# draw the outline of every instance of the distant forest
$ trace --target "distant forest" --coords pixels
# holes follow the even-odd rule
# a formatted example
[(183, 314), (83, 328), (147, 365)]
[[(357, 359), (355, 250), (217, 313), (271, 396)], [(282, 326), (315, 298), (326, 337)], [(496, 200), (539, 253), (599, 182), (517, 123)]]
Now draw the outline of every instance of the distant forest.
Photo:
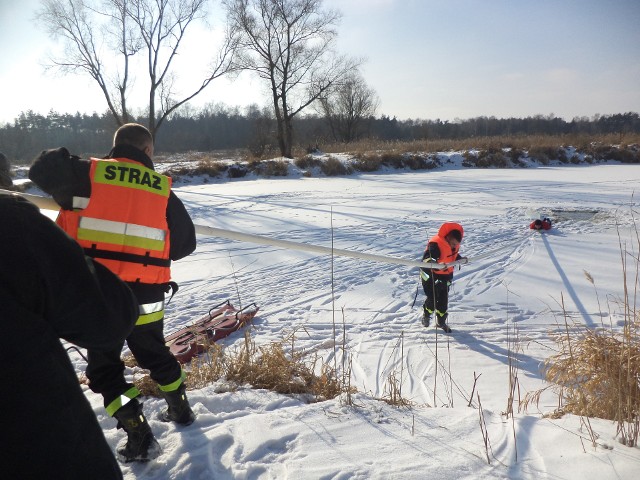
[[(373, 138), (383, 141), (404, 141), (506, 136), (584, 134), (589, 135), (616, 134), (640, 134), (640, 117), (638, 113), (627, 113), (574, 118), (570, 121), (550, 115), (539, 115), (522, 118), (479, 117), (451, 122), (439, 120), (402, 120), (384, 115), (363, 119), (356, 139)], [(219, 150), (238, 149), (246, 151), (252, 157), (278, 156), (274, 135), (275, 121), (264, 111), (253, 105), (244, 109), (216, 105), (197, 110), (175, 114), (165, 121), (156, 138), (156, 152), (169, 154), (192, 151), (205, 152)], [(85, 156), (92, 155), (103, 156), (110, 150), (113, 133), (117, 127), (111, 114), (62, 114), (52, 111), (45, 116), (30, 111), (21, 113), (13, 122), (0, 126), (0, 149), (13, 163), (29, 162), (43, 149), (65, 146), (72, 152)], [(295, 144), (306, 149), (322, 149), (323, 145), (336, 143), (329, 124), (322, 116), (308, 115), (296, 119), (294, 126)], [(146, 118), (138, 118), (138, 123), (147, 124)]]

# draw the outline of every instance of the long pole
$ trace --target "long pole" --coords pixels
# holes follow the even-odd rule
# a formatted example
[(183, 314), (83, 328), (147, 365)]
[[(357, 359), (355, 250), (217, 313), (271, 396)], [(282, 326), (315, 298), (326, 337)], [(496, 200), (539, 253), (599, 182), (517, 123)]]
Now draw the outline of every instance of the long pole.
[[(508, 247), (502, 247), (475, 257), (448, 263), (428, 263), (388, 256), (341, 249), (285, 240), (259, 235), (245, 233), (196, 224), (195, 229), (196, 233), (201, 235), (257, 244), (273, 246), (323, 255), (332, 255), (359, 259), (368, 261), (400, 265), (416, 268), (422, 268), (438, 270), (458, 265), (466, 264), (484, 258), (493, 256), (497, 252)], [(30, 201), (40, 208), (48, 210), (59, 210), (59, 206), (52, 198), (20, 192), (9, 191), (0, 189), (0, 193), (20, 196)]]

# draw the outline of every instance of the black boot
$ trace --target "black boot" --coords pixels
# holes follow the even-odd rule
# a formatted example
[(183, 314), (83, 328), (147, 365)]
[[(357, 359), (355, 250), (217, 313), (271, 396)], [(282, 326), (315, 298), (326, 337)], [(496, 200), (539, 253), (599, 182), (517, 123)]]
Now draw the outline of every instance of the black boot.
[(161, 450), (142, 411), (142, 404), (134, 399), (129, 402), (115, 412), (114, 416), (118, 421), (118, 428), (124, 429), (128, 436), (126, 444), (122, 447), (117, 448), (118, 459), (126, 464), (133, 461), (146, 462), (160, 456)]
[(423, 313), (422, 322), (423, 326), (428, 327), (430, 324), (431, 315), (430, 314), (425, 308), (423, 311)]
[(427, 327), (430, 325), (431, 315), (434, 312), (427, 307), (427, 302), (426, 299), (423, 305), (423, 313), (422, 322), (423, 326)]
[(169, 407), (160, 413), (160, 420), (167, 422), (173, 421), (174, 422), (186, 426), (191, 424), (195, 419), (195, 415), (191, 409), (186, 394), (186, 387), (183, 382), (176, 391), (170, 392), (163, 392), (163, 395)]
[(451, 333), (451, 328), (447, 325), (446, 321), (448, 316), (446, 313), (442, 316), (441, 316), (436, 313), (437, 322), (436, 323), (438, 328), (440, 328), (446, 333)]

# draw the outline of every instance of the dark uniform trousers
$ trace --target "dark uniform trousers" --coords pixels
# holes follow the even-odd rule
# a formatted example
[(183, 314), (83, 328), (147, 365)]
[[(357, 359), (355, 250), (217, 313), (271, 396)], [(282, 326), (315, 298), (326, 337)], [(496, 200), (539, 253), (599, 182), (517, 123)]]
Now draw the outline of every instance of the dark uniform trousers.
[[(166, 386), (168, 391), (178, 389), (182, 378), (182, 368), (165, 343), (164, 330), (164, 323), (163, 318), (149, 323), (136, 325), (126, 340), (129, 349), (135, 358), (139, 366), (150, 371), (150, 376), (161, 388)], [(122, 348), (108, 351), (100, 350), (88, 350), (88, 364), (86, 372), (91, 390), (103, 396), (105, 408), (110, 412), (109, 406), (119, 397), (133, 388), (133, 384), (127, 382), (124, 376), (125, 365), (121, 358)], [(164, 301), (164, 285), (148, 285), (132, 283), (128, 283), (135, 295), (140, 305)]]
[(451, 282), (450, 281), (451, 275), (446, 275), (430, 274), (428, 280), (421, 278), (422, 284), (426, 297), (424, 305), (430, 312), (436, 312), (437, 318), (442, 318), (446, 320), (448, 308), (448, 295)]

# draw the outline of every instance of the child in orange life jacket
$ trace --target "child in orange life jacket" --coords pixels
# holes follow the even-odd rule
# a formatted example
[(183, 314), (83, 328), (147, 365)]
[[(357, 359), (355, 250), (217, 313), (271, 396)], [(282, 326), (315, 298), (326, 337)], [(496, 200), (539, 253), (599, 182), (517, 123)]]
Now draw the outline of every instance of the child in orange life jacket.
[[(431, 317), (435, 312), (436, 320), (436, 326), (448, 333), (452, 331), (447, 324), (448, 310), (448, 293), (453, 277), (453, 266), (442, 270), (428, 269), (421, 269), (421, 280), (426, 299), (423, 305), (423, 316), (422, 323), (427, 328), (430, 324)], [(423, 262), (449, 263), (458, 260), (463, 260), (467, 257), (460, 256), (458, 252), (464, 233), (463, 227), (459, 223), (449, 222), (442, 224), (437, 234), (430, 239), (423, 254)]]

